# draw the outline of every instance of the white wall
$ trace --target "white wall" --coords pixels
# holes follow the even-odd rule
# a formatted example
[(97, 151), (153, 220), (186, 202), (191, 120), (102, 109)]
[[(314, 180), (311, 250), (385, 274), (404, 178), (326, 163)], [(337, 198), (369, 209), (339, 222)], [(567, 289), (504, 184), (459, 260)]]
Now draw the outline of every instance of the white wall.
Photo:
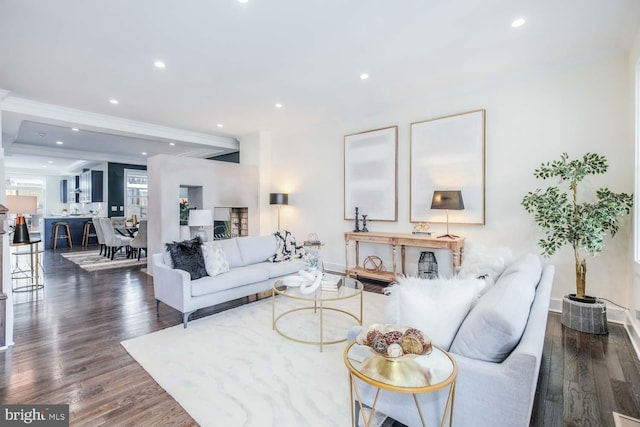
[[(245, 165), (199, 159), (161, 155), (148, 158), (147, 167), (149, 186), (148, 249), (150, 254), (161, 252), (163, 243), (180, 240), (179, 209), (180, 186), (202, 187), (202, 205), (198, 206), (197, 201), (189, 199), (189, 205), (204, 209), (212, 209), (216, 206), (223, 207), (247, 207), (249, 214), (249, 235), (258, 235), (259, 214), (258, 195), (258, 167)], [(150, 261), (147, 268), (152, 269)]]
[[(628, 57), (620, 53), (607, 57), (560, 66), (541, 67), (536, 71), (497, 78), (473, 89), (388, 107), (385, 114), (356, 121), (329, 123), (294, 134), (273, 133), (273, 168), (272, 186), (291, 185), (290, 206), (282, 211), (284, 224), (299, 238), (315, 231), (325, 243), (324, 258), (329, 267), (344, 268), (345, 257), (343, 232), (353, 228), (352, 221), (343, 221), (343, 135), (393, 125), (399, 125), (398, 198), (399, 221), (395, 223), (369, 223), (369, 231), (410, 232), (409, 213), (409, 154), (411, 122), (482, 108), (486, 109), (486, 226), (452, 226), (452, 232), (466, 236), (469, 242), (490, 245), (509, 245), (516, 255), (529, 251), (540, 253), (536, 243), (540, 236), (531, 216), (519, 205), (525, 193), (545, 184), (533, 178), (533, 170), (543, 162), (556, 159), (565, 150), (574, 158), (592, 150), (607, 156), (610, 166), (609, 172), (584, 184), (584, 188), (608, 186), (615, 192), (633, 192), (633, 142), (629, 116)], [(622, 222), (620, 231), (614, 240), (607, 239), (605, 252), (600, 257), (588, 259), (587, 292), (626, 304), (632, 275), (629, 261), (631, 221), (627, 216)], [(553, 295), (558, 298), (574, 290), (574, 264), (570, 248), (566, 248), (547, 261), (557, 266)], [(383, 257), (386, 266), (391, 266), (389, 249), (371, 246), (367, 249), (361, 248), (361, 257), (374, 253)], [(407, 250), (408, 273), (416, 274), (419, 250)], [(437, 233), (445, 230), (443, 225), (433, 225), (431, 229)], [(449, 261), (439, 252), (439, 263), (444, 266)]]
[(274, 192), (287, 192), (282, 190), (277, 190), (271, 189), (271, 158), (272, 146), (270, 133), (262, 131), (255, 134), (247, 135), (239, 139), (240, 153), (240, 164), (254, 166), (258, 169), (259, 188), (258, 189), (258, 204), (261, 213), (257, 233), (259, 235), (265, 235), (275, 230), (275, 226), (272, 227), (269, 206), (269, 193)]
[[(629, 75), (629, 85), (634, 88), (631, 94), (629, 102), (631, 106), (631, 111), (630, 118), (635, 131), (635, 160), (636, 164), (635, 173), (635, 205), (636, 213), (640, 211), (638, 192), (640, 192), (640, 31), (637, 32), (629, 57), (628, 65)], [(640, 241), (637, 240), (640, 235), (640, 220), (636, 214), (634, 232), (636, 240), (635, 242), (635, 255), (633, 252), (629, 258), (633, 268), (633, 284), (629, 290), (629, 296), (630, 304), (628, 306), (636, 310), (630, 312), (627, 318), (627, 324), (631, 339), (634, 344), (637, 353), (640, 354), (640, 305), (640, 264), (638, 261), (640, 258)]]

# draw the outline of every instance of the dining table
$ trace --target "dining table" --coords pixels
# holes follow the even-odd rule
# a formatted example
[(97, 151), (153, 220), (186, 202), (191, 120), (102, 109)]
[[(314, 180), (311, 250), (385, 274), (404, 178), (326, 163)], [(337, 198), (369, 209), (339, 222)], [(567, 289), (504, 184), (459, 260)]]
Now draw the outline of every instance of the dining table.
[(127, 237), (135, 237), (136, 232), (137, 233), (138, 229), (137, 225), (135, 226), (114, 227), (115, 230), (121, 235)]

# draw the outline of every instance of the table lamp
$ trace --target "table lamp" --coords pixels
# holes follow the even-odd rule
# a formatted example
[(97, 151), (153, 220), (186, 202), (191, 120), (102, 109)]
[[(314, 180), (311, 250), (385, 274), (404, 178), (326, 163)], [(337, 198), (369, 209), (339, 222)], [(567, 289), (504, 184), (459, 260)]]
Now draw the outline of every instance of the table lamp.
[(431, 209), (442, 209), (446, 210), (446, 217), (447, 231), (445, 235), (438, 236), (438, 238), (456, 238), (460, 236), (449, 234), (449, 221), (448, 210), (464, 210), (464, 205), (461, 191), (434, 191), (431, 205)]
[(188, 226), (196, 226), (200, 227), (196, 234), (203, 242), (207, 241), (207, 234), (204, 228), (206, 226), (213, 226), (213, 218), (211, 210), (200, 210), (194, 209), (189, 211)]
[(37, 196), (27, 196), (7, 195), (7, 205), (9, 212), (17, 214), (16, 217), (13, 244), (22, 243), (29, 243), (30, 239), (27, 225), (25, 219), (24, 214), (33, 214), (37, 212)]
[(278, 227), (277, 231), (280, 231), (280, 210), (281, 206), (286, 205), (288, 205), (288, 194), (286, 193), (270, 193), (270, 205), (277, 205), (278, 211)]

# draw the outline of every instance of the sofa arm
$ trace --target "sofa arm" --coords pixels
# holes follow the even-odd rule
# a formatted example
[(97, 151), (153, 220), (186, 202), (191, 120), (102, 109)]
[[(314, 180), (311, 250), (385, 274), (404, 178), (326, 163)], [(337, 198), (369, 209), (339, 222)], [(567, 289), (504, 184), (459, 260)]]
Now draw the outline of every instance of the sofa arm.
[(539, 361), (534, 354), (516, 353), (511, 355), (501, 363), (486, 362), (451, 353), (458, 364), (458, 375), (456, 385), (456, 403), (464, 402), (464, 411), (455, 411), (460, 425), (524, 426), (529, 424), (529, 408), (537, 382), (537, 377)]
[(174, 308), (182, 313), (192, 311), (188, 304), (191, 298), (191, 278), (189, 273), (185, 271), (171, 268), (165, 264), (162, 259), (162, 254), (154, 254), (153, 282), (154, 288), (154, 295), (156, 299)]

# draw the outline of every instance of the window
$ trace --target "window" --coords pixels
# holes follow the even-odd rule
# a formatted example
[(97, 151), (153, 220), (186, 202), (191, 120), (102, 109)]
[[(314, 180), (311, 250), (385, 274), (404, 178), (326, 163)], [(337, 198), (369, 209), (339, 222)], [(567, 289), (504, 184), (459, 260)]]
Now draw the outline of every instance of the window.
[(125, 216), (130, 217), (135, 214), (138, 218), (138, 220), (147, 218), (148, 210), (148, 204), (147, 173), (143, 170), (139, 170), (125, 169)]

